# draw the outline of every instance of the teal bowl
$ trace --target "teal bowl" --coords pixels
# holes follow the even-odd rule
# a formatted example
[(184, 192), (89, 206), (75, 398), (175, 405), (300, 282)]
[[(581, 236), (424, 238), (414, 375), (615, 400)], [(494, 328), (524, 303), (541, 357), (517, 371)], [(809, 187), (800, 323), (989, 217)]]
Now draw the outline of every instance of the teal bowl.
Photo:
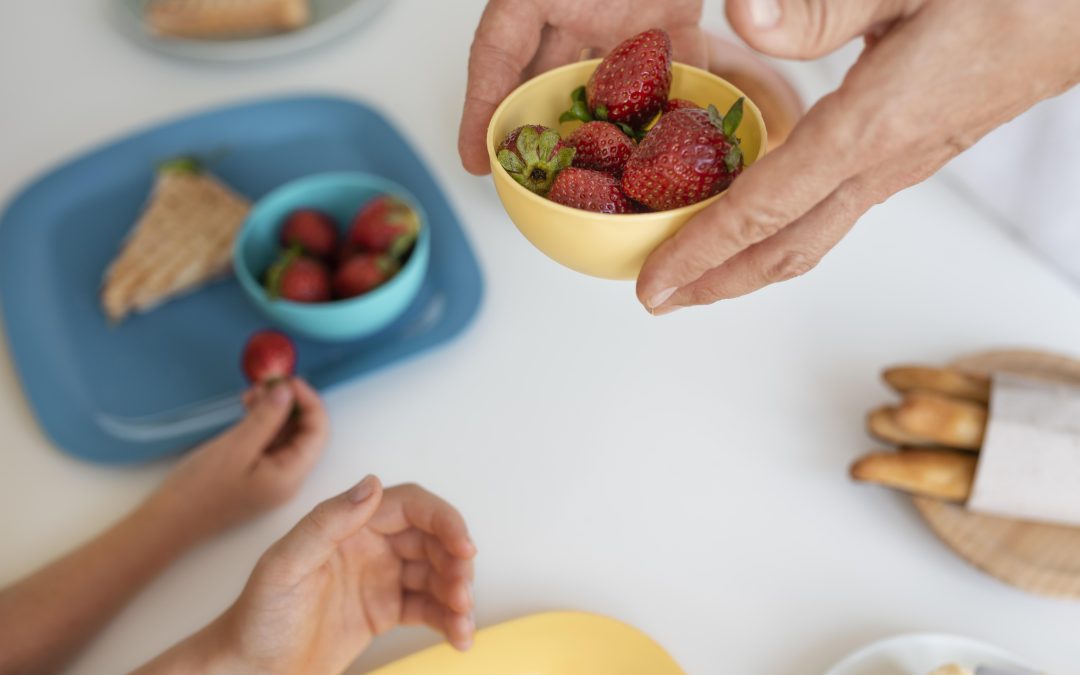
[[(427, 217), (417, 200), (402, 187), (381, 177), (360, 173), (329, 173), (310, 176), (282, 185), (255, 203), (235, 242), (233, 252), (234, 269), (241, 286), (259, 310), (273, 322), (288, 331), (323, 341), (347, 341), (369, 336), (385, 328), (406, 311), (420, 291), (428, 271), (431, 244)], [(281, 252), (279, 233), (285, 218), (294, 210), (305, 208), (321, 210), (333, 216), (345, 234), (353, 218), (363, 205), (378, 195), (388, 193), (401, 198), (418, 213), (421, 225), (417, 241), (410, 256), (402, 268), (390, 281), (363, 295), (348, 299), (316, 304), (298, 303), (269, 297), (260, 281), (265, 271)]]

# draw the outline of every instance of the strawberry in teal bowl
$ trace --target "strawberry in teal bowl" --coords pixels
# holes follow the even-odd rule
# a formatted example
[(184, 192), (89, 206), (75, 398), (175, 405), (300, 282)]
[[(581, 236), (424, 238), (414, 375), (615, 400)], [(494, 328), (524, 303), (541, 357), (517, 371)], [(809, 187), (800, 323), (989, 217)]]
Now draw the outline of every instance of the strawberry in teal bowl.
[(404, 188), (381, 177), (359, 173), (331, 173), (306, 177), (277, 188), (254, 205), (233, 247), (233, 265), (240, 284), (257, 308), (277, 325), (297, 334), (325, 341), (347, 341), (367, 337), (389, 326), (411, 306), (426, 279), (430, 256), (430, 235), (423, 209)]

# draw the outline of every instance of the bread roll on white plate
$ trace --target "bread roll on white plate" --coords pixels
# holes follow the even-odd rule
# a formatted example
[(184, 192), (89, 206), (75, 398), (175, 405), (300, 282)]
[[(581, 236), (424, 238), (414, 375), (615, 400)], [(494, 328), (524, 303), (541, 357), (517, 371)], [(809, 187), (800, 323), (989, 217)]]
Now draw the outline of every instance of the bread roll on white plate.
[(156, 35), (171, 37), (219, 39), (223, 38), (251, 36), (290, 31), (307, 25), (311, 15), (309, 0), (151, 0), (146, 7), (146, 23)]

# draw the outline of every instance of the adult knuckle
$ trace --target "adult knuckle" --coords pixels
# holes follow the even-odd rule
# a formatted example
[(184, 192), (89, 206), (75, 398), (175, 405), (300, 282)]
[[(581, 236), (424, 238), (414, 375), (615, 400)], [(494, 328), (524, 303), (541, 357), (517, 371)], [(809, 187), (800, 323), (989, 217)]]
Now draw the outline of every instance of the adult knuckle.
[(766, 271), (766, 277), (769, 282), (774, 283), (785, 281), (804, 275), (815, 267), (817, 262), (816, 257), (801, 250), (790, 250), (783, 253)]
[(812, 1), (804, 3), (807, 12), (806, 21), (808, 29), (802, 33), (801, 57), (806, 58), (815, 58), (823, 55), (828, 51), (831, 35), (832, 17), (829, 11), (829, 1)]
[(768, 205), (757, 205), (749, 208), (735, 209), (739, 215), (739, 220), (736, 229), (736, 235), (739, 241), (747, 245), (757, 243), (770, 237), (782, 228), (785, 223), (785, 218), (778, 210)]

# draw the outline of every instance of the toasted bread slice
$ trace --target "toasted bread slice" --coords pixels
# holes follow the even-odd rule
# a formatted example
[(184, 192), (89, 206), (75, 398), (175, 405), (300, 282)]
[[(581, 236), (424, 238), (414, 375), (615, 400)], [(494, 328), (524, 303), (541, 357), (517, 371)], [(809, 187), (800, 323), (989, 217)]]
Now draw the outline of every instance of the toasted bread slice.
[(294, 30), (308, 24), (311, 14), (309, 0), (151, 0), (146, 9), (146, 22), (153, 32), (161, 36), (195, 38), (224, 38), (256, 35)]
[(145, 311), (230, 273), (232, 244), (250, 208), (250, 202), (212, 176), (195, 170), (166, 168), (159, 171), (148, 205), (114, 261), (106, 272), (101, 297), (105, 314), (115, 323), (132, 313)]
[(855, 480), (876, 483), (911, 493), (956, 502), (965, 502), (970, 495), (977, 466), (977, 456), (973, 454), (944, 450), (911, 449), (905, 448), (898, 452), (879, 452), (866, 455), (860, 458), (851, 466), (850, 473)]
[(989, 401), (991, 384), (989, 377), (967, 373), (951, 368), (941, 368), (917, 366), (902, 366), (885, 369), (882, 379), (900, 394), (922, 391), (938, 393), (947, 396), (969, 400), (985, 404)]

